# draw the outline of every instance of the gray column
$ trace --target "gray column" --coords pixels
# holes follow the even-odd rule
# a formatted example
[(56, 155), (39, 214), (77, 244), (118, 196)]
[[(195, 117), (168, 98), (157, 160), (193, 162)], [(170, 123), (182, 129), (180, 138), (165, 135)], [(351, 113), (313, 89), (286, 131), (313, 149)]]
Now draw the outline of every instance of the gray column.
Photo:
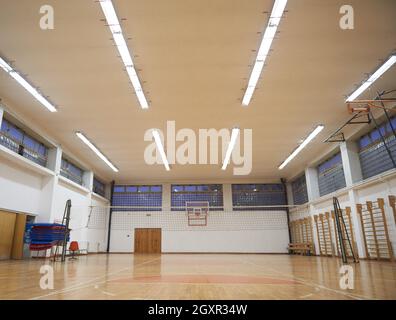
[(307, 187), (308, 198), (310, 202), (320, 197), (319, 190), (318, 177), (318, 173), (317, 168), (313, 167), (309, 167), (305, 169), (305, 170), (306, 181)]
[(232, 199), (232, 188), (231, 184), (223, 184), (223, 203), (224, 211), (227, 212), (232, 212), (233, 208)]
[[(358, 146), (356, 142), (352, 141), (348, 141), (340, 143), (340, 148), (342, 160), (345, 179), (347, 188), (352, 186), (363, 179), (362, 174), (358, 150)], [(348, 192), (349, 201), (351, 209), (351, 217), (354, 228), (356, 242), (358, 253), (360, 257), (364, 257), (365, 255), (363, 235), (361, 228), (361, 224), (357, 212), (356, 205), (358, 202), (358, 198), (357, 191), (351, 189)]]
[(308, 210), (309, 208), (311, 222), (312, 224), (312, 234), (315, 247), (315, 251), (316, 255), (320, 255), (319, 244), (319, 240), (318, 236), (315, 222), (314, 217), (315, 208), (314, 205), (310, 204)]
[(60, 147), (56, 147), (49, 150), (47, 167), (55, 172), (54, 176), (43, 177), (42, 188), (41, 205), (41, 210), (40, 214), (38, 218), (39, 222), (48, 222), (52, 223), (54, 218), (56, 190), (58, 183), (58, 179), (60, 170), (62, 154), (62, 150)]
[(162, 211), (166, 212), (170, 212), (171, 210), (171, 184), (162, 184)]
[(357, 143), (353, 141), (348, 141), (340, 143), (340, 148), (343, 166), (344, 173), (346, 182), (346, 186), (352, 186), (353, 184), (362, 180), (362, 174), (359, 156)]
[(83, 174), (83, 186), (90, 190), (92, 193), (93, 187), (93, 183), (94, 175), (93, 171), (84, 171)]
[(288, 205), (293, 205), (294, 203), (293, 193), (292, 190), (292, 186), (290, 182), (287, 182), (286, 185), (287, 197), (287, 201)]
[[(318, 179), (318, 171), (316, 167), (309, 167), (305, 169), (305, 170), (308, 198), (309, 202), (310, 202), (320, 197)], [(318, 235), (316, 234), (316, 230), (314, 221), (313, 216), (315, 212), (315, 208), (313, 204), (309, 204), (309, 211), (310, 217), (312, 220), (312, 224), (314, 227), (313, 234), (313, 238), (315, 246), (316, 254), (320, 254), (319, 249), (319, 244)]]
[(48, 153), (47, 168), (53, 171), (58, 175), (60, 172), (62, 155), (62, 151), (60, 147), (53, 147), (48, 150)]

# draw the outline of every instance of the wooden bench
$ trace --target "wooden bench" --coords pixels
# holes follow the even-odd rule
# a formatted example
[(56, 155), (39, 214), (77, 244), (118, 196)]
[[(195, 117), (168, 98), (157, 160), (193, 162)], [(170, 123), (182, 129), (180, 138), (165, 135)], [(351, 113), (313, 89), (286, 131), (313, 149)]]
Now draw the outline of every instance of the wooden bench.
[(311, 255), (312, 249), (312, 244), (310, 243), (291, 243), (288, 245), (288, 249), (289, 253), (297, 253), (303, 255)]

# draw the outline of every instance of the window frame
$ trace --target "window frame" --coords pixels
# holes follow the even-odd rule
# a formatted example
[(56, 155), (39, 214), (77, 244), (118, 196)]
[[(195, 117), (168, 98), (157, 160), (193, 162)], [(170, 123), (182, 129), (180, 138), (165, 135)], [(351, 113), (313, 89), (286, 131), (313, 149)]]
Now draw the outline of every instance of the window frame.
[[(66, 157), (62, 157), (61, 162), (60, 175), (82, 186), (83, 186), (83, 178), (85, 170), (81, 168), (67, 158)], [(69, 170), (69, 167), (76, 169), (81, 172), (81, 176), (74, 173)], [(65, 162), (67, 165), (65, 168), (63, 165)]]
[[(184, 202), (188, 202), (195, 201), (200, 202), (204, 201), (209, 203), (209, 211), (224, 211), (224, 201), (223, 184), (171, 184), (171, 211), (185, 211), (185, 205), (176, 205), (181, 201), (175, 198), (178, 197), (182, 197), (182, 195), (190, 195), (191, 199), (184, 199)], [(209, 195), (216, 198), (214, 201), (210, 198), (204, 198), (203, 195)], [(212, 205), (217, 203), (218, 201), (220, 205)], [(193, 199), (195, 197), (198, 199)]]
[[(0, 144), (29, 160), (44, 167), (48, 166), (47, 165), (48, 159), (48, 153), (49, 147), (43, 143), (38, 139), (29, 134), (23, 129), (16, 125), (11, 121), (5, 118), (3, 118), (1, 122), (0, 133)], [(12, 130), (19, 133), (20, 137), (14, 136), (10, 133)]]
[[(114, 211), (162, 211), (162, 202), (163, 186), (158, 184), (152, 185), (148, 185), (115, 185), (113, 188), (113, 196), (111, 205), (114, 207)], [(127, 199), (130, 203), (137, 202), (134, 204), (125, 205), (115, 204), (115, 200), (117, 202), (119, 201), (123, 203), (122, 196)], [(149, 196), (146, 200), (146, 203), (141, 199), (142, 195), (152, 195), (151, 200)], [(149, 188), (146, 192), (144, 188)], [(122, 191), (117, 191), (116, 189), (124, 190)], [(155, 202), (159, 202), (157, 206)], [(131, 191), (131, 189), (135, 190), (137, 191)]]
[[(254, 211), (277, 210), (283, 210), (282, 207), (277, 206), (287, 205), (287, 202), (284, 185), (280, 183), (257, 183), (255, 184), (232, 184), (231, 188), (232, 198), (232, 203), (233, 211)], [(278, 194), (280, 197), (279, 201), (274, 201), (275, 203), (268, 202), (268, 197), (272, 194)], [(253, 202), (255, 200), (255, 204), (249, 205), (243, 205), (239, 204), (249, 200)], [(261, 199), (253, 199), (255, 198), (259, 198), (260, 194), (262, 197)], [(261, 200), (261, 203), (257, 203), (257, 200)]]

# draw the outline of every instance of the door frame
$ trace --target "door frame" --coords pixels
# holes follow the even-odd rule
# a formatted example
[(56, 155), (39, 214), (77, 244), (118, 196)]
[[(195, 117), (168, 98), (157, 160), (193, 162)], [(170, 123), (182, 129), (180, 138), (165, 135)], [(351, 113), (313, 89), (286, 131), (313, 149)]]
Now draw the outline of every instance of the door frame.
[[(134, 228), (134, 253), (144, 253), (142, 254), (149, 253), (162, 253), (162, 228)], [(157, 232), (159, 231), (159, 245), (158, 252), (150, 252), (150, 248), (152, 248), (151, 243), (152, 239), (149, 232), (154, 230)], [(140, 242), (139, 246), (138, 244), (139, 239), (141, 241), (140, 234), (138, 238), (137, 234), (143, 231), (143, 230), (147, 232), (145, 237), (147, 242), (142, 251), (142, 245)]]

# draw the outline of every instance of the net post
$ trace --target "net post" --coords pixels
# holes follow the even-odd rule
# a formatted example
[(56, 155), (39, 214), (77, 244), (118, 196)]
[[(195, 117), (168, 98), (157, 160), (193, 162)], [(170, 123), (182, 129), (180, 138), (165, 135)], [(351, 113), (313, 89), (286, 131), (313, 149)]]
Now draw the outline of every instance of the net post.
[(108, 227), (107, 247), (106, 252), (109, 253), (110, 247), (111, 228), (112, 216), (113, 206), (112, 208), (113, 201), (113, 197), (115, 181), (113, 180), (111, 183), (110, 200), (109, 220)]
[(291, 243), (291, 239), (292, 239), (291, 235), (290, 224), (290, 213), (288, 205), (289, 205), (288, 200), (287, 188), (286, 184), (286, 180), (285, 178), (281, 178), (280, 180), (283, 186), (284, 190), (284, 194), (286, 202), (286, 205), (285, 210), (286, 208), (287, 221), (288, 231), (289, 243)]

